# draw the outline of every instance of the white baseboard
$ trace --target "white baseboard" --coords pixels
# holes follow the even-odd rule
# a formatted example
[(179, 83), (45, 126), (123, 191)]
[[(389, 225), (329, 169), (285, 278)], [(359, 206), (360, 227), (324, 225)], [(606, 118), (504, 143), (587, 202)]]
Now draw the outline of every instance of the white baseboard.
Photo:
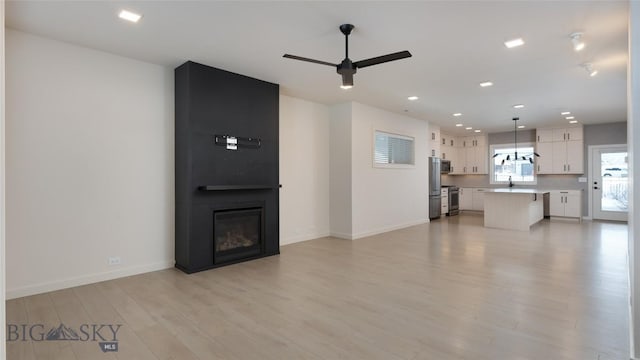
[(341, 233), (337, 232), (331, 232), (330, 236), (343, 239), (352, 240), (358, 239), (379, 234), (414, 226), (429, 223), (429, 219), (419, 220), (402, 224), (390, 226), (383, 227), (354, 234)]
[(280, 246), (285, 245), (306, 241), (321, 238), (323, 237), (332, 236), (330, 232), (323, 232), (321, 233), (317, 233), (300, 235), (286, 238), (281, 238), (280, 241)]
[(15, 288), (6, 290), (6, 300), (53, 291), (109, 280), (155, 271), (172, 268), (176, 262), (172, 259), (154, 263), (123, 268), (112, 271), (91, 274), (43, 283)]
[(351, 234), (336, 232), (330, 232), (330, 236), (332, 237), (349, 240), (353, 240), (353, 238)]
[(351, 237), (352, 240), (375, 235), (387, 232), (401, 229), (422, 224), (429, 223), (429, 219), (422, 219), (424, 220), (419, 220), (402, 224), (383, 227), (375, 229), (354, 234)]

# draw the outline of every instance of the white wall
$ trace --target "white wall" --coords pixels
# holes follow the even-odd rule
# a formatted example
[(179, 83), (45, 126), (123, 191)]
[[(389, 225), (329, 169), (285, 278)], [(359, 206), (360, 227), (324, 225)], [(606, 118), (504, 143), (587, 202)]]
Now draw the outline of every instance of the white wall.
[(342, 238), (351, 239), (352, 235), (352, 145), (352, 103), (333, 105), (330, 110), (330, 136), (326, 143), (330, 150), (330, 217), (331, 235), (337, 237)]
[(6, 336), (5, 331), (6, 327), (5, 312), (5, 293), (6, 289), (5, 284), (5, 216), (5, 50), (4, 41), (5, 37), (4, 16), (4, 2), (0, 2), (0, 7), (0, 359), (5, 359), (6, 355)]
[(640, 304), (640, 265), (640, 247), (637, 243), (640, 239), (640, 231), (636, 231), (640, 226), (640, 181), (635, 181), (636, 169), (640, 169), (640, 154), (635, 149), (634, 139), (640, 139), (640, 16), (640, 1), (630, 1), (629, 38), (629, 58), (627, 78), (628, 90), (627, 94), (628, 114), (627, 131), (628, 141), (630, 194), (629, 219), (629, 251), (630, 273), (631, 319), (630, 323), (631, 339), (631, 358), (640, 358)]
[[(352, 238), (358, 238), (422, 223), (428, 222), (428, 168), (427, 159), (429, 154), (428, 145), (428, 122), (396, 114), (358, 103), (352, 103)], [(374, 130), (415, 137), (415, 166), (408, 168), (379, 168), (373, 166)]]
[(280, 166), (280, 182), (283, 186), (280, 190), (280, 244), (282, 245), (327, 236), (330, 232), (329, 207), (329, 137), (330, 119), (328, 106), (292, 97), (280, 95), (280, 124), (279, 128), (280, 146), (279, 162)]
[[(7, 253), (7, 296), (11, 298), (148, 271), (171, 267), (174, 259), (173, 154), (173, 71), (162, 67), (7, 29), (6, 127)], [(121, 256), (122, 265), (109, 266), (106, 259), (111, 256)]]

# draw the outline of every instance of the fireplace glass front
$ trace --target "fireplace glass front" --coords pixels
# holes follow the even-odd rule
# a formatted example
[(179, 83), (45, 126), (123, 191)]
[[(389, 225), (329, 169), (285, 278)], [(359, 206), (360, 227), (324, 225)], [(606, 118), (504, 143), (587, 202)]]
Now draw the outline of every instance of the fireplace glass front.
[(217, 211), (214, 212), (214, 263), (221, 263), (255, 256), (261, 254), (262, 250), (263, 228), (263, 212), (262, 208), (250, 208), (246, 209), (237, 209)]

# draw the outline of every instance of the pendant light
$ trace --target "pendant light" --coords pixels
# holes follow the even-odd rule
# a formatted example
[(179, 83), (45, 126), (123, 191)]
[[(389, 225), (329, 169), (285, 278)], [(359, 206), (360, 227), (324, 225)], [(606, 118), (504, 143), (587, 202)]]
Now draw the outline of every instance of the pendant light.
[[(510, 153), (506, 155), (506, 158), (501, 161), (501, 165), (505, 165), (505, 162), (512, 161), (522, 160), (524, 161), (528, 160), (532, 165), (534, 156), (536, 157), (540, 157), (540, 155), (534, 151), (533, 153), (529, 154), (518, 154), (517, 131), (518, 127), (517, 122), (520, 119), (517, 117), (511, 118), (514, 122), (514, 146), (515, 150), (513, 156), (513, 160)], [(493, 159), (494, 158), (505, 154), (497, 153), (493, 155)]]

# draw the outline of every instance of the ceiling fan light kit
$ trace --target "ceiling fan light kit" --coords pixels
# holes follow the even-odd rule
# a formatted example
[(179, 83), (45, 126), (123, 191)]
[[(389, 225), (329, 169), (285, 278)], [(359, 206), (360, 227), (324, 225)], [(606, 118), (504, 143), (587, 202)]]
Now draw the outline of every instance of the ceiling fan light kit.
[(339, 28), (341, 32), (345, 35), (345, 57), (340, 64), (336, 64), (289, 54), (284, 54), (283, 57), (286, 58), (314, 63), (324, 65), (332, 66), (336, 68), (337, 73), (341, 75), (342, 79), (341, 89), (350, 89), (354, 85), (353, 80), (353, 76), (357, 71), (357, 69), (406, 58), (413, 56), (409, 51), (402, 51), (354, 62), (349, 57), (348, 38), (355, 26), (351, 24), (342, 24)]

